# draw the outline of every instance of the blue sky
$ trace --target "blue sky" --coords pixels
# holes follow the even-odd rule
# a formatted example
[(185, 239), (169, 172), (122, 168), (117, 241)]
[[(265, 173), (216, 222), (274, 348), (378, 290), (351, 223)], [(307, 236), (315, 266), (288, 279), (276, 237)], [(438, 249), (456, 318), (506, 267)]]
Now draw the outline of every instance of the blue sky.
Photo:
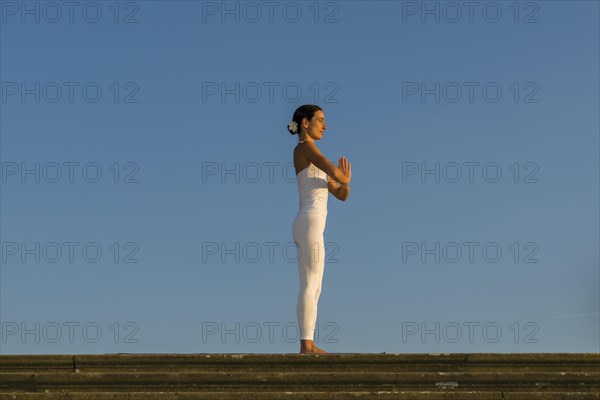
[(291, 154), (297, 140), (285, 128), (297, 106), (309, 103), (323, 107), (328, 128), (318, 147), (332, 162), (345, 155), (352, 164), (351, 195), (345, 203), (330, 196), (326, 231), (327, 255), (318, 315), (316, 344), (330, 352), (418, 353), (441, 352), (596, 352), (600, 350), (599, 200), (599, 4), (594, 1), (480, 2), (470, 10), (460, 2), (345, 1), (264, 3), (179, 1), (80, 2), (71, 9), (59, 3), (0, 1), (0, 158), (0, 289), (1, 353), (298, 353), (296, 306), (299, 282), (291, 229), (299, 205)]

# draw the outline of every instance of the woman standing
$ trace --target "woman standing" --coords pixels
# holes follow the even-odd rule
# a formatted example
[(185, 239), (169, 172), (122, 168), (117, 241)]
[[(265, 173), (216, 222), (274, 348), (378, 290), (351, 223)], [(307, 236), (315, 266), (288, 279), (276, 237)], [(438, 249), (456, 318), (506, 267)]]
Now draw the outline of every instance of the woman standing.
[(326, 126), (323, 110), (317, 105), (303, 105), (294, 112), (292, 120), (288, 125), (288, 132), (299, 135), (299, 142), (293, 153), (294, 163), (300, 198), (299, 210), (293, 224), (292, 235), (298, 250), (298, 265), (300, 280), (300, 289), (297, 306), (297, 314), (300, 330), (301, 340), (300, 353), (328, 353), (316, 346), (313, 340), (317, 316), (317, 305), (321, 290), (325, 256), (324, 232), (326, 223), (328, 192), (332, 193), (338, 200), (344, 201), (348, 198), (350, 191), (349, 185), (351, 178), (351, 165), (345, 157), (340, 157), (337, 167), (321, 153), (314, 142), (322, 139)]

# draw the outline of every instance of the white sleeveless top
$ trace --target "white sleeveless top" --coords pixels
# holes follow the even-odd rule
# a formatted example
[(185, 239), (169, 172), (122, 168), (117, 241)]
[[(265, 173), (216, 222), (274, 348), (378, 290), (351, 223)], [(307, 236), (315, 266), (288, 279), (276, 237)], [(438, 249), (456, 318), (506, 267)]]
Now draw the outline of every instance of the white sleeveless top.
[(327, 217), (327, 211), (328, 192), (327, 181), (327, 175), (321, 170), (311, 163), (304, 169), (297, 174), (297, 180), (300, 198), (299, 205), (299, 209), (298, 213), (315, 213)]

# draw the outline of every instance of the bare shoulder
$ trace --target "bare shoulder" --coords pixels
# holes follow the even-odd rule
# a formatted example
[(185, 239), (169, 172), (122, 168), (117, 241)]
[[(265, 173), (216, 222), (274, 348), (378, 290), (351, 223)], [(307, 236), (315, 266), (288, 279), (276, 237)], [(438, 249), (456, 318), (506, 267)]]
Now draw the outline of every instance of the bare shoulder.
[(316, 145), (312, 142), (305, 142), (301, 143), (298, 143), (294, 149), (294, 153), (301, 154), (306, 154), (316, 152), (314, 151), (319, 152), (319, 151)]
[(305, 154), (321, 154), (320, 150), (314, 142), (304, 142), (299, 145), (302, 150)]
[(305, 143), (300, 143), (296, 145), (293, 152), (295, 158), (304, 154), (305, 154), (304, 146), (302, 145)]
[(307, 167), (309, 163), (307, 155), (305, 143), (300, 143), (295, 146), (293, 153), (293, 156), (296, 173), (298, 173), (302, 170)]

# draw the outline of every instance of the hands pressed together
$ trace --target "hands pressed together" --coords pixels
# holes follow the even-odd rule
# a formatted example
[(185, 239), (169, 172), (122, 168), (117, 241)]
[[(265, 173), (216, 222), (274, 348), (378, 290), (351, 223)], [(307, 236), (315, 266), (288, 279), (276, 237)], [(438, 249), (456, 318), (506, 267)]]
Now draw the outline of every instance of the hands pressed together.
[[(347, 158), (345, 157), (340, 157), (338, 162), (338, 166), (341, 170), (348, 178), (349, 182), (351, 178), (351, 165)], [(347, 184), (341, 184), (344, 185), (348, 185), (349, 183)]]

